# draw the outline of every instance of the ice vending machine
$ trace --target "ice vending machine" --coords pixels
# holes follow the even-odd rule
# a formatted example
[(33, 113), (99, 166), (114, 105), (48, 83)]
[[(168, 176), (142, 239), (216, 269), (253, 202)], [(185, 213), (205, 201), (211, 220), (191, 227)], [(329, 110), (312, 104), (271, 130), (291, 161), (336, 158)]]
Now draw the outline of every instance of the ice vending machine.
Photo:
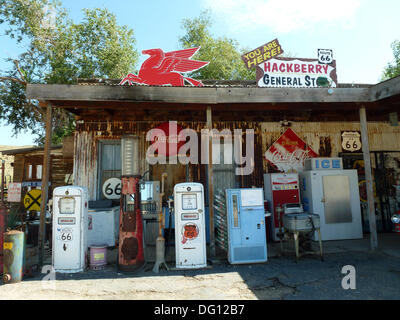
[[(356, 239), (362, 238), (362, 224), (359, 193), (357, 170), (343, 170), (342, 158), (312, 158), (305, 161), (305, 171), (300, 172), (301, 191), (304, 210), (310, 213), (318, 214), (320, 217), (320, 228), (322, 240), (333, 240)], [(313, 239), (318, 239), (315, 234)]]
[(175, 223), (175, 237), (176, 259), (176, 268), (181, 269), (187, 269), (202, 268), (207, 266), (206, 247), (206, 232), (205, 219), (204, 196), (204, 189), (202, 184), (198, 183), (181, 183), (174, 186), (174, 201)]
[(67, 273), (81, 272), (86, 268), (87, 258), (87, 241), (88, 219), (88, 191), (86, 187), (70, 186), (56, 187), (53, 192), (53, 249), (52, 262), (56, 272)]
[(267, 261), (267, 250), (265, 226), (265, 215), (263, 193), (262, 188), (254, 188), (250, 189), (226, 189), (227, 212), (228, 232), (228, 260), (231, 264), (250, 263), (263, 262)]
[[(278, 214), (276, 208), (278, 207), (283, 208), (283, 204), (287, 204), (300, 203), (299, 178), (298, 173), (268, 173), (264, 175), (264, 184), (265, 200), (267, 200), (269, 205), (269, 209), (272, 215), (271, 237), (275, 241), (279, 241), (277, 234), (279, 231), (279, 219)], [(283, 209), (281, 212), (281, 220), (283, 213)]]

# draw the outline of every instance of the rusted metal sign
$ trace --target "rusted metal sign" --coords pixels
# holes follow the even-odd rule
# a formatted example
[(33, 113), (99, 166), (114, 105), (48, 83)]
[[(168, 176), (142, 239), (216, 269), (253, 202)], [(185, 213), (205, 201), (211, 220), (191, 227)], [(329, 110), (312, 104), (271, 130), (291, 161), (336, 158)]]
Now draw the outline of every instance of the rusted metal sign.
[(292, 87), (297, 88), (304, 87), (308, 88), (329, 87), (337, 87), (336, 61), (334, 60), (329, 64), (323, 64), (319, 63), (318, 59), (286, 58), (277, 57), (257, 65), (256, 72), (256, 82), (259, 87)]
[(283, 50), (279, 43), (278, 39), (275, 39), (249, 52), (244, 54), (241, 56), (247, 68), (250, 69), (283, 53)]
[(316, 157), (319, 155), (311, 149), (306, 142), (301, 139), (292, 129), (288, 128), (269, 148), (265, 153), (265, 159), (271, 163), (278, 170), (283, 172), (287, 172), (291, 170), (297, 171), (304, 167), (304, 160), (308, 158)]
[(362, 146), (361, 139), (361, 135), (360, 131), (343, 131), (341, 132), (341, 136), (342, 144), (341, 142), (343, 152), (356, 152), (361, 150)]

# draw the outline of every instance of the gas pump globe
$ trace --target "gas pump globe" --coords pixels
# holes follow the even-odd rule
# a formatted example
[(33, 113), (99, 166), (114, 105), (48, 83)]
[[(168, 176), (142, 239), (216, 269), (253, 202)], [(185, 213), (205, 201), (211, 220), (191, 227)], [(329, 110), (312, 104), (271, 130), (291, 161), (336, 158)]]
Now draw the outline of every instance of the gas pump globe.
[(120, 229), (118, 255), (118, 266), (121, 271), (134, 271), (144, 265), (143, 232), (143, 224), (140, 207), (140, 186), (139, 181), (141, 177), (139, 170), (139, 136), (128, 135), (122, 137), (121, 145), (122, 159), (122, 170), (121, 185), (122, 183), (120, 206)]

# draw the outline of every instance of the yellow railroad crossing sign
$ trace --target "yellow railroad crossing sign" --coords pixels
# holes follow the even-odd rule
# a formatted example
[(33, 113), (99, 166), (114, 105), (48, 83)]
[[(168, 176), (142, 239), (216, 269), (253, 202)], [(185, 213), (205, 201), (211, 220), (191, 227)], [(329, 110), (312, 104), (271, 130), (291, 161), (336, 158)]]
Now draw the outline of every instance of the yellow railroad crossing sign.
[(32, 211), (40, 211), (41, 199), (41, 190), (37, 189), (32, 189), (25, 195), (24, 200), (24, 205), (27, 210)]

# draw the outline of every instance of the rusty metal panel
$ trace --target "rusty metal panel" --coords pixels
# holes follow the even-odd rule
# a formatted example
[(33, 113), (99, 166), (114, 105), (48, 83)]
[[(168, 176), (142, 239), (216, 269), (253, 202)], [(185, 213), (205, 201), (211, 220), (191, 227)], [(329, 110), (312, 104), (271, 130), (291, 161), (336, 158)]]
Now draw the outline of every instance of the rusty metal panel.
[(89, 199), (95, 200), (97, 195), (97, 146), (95, 136), (96, 132), (93, 131), (89, 132), (75, 132), (74, 155), (74, 166), (73, 170), (74, 182), (75, 185), (87, 187), (89, 192)]
[[(341, 140), (341, 131), (353, 131), (360, 130), (360, 122), (292, 122), (291, 127), (297, 134), (307, 142), (309, 146), (321, 156), (327, 156), (336, 157), (342, 151)], [(400, 150), (400, 127), (396, 127), (390, 126), (388, 122), (368, 122), (368, 133), (371, 151), (388, 150)], [(262, 134), (262, 148), (264, 153), (284, 131), (287, 128), (282, 126), (279, 122), (264, 122), (261, 124)], [(266, 160), (263, 164), (265, 172), (268, 170)]]

